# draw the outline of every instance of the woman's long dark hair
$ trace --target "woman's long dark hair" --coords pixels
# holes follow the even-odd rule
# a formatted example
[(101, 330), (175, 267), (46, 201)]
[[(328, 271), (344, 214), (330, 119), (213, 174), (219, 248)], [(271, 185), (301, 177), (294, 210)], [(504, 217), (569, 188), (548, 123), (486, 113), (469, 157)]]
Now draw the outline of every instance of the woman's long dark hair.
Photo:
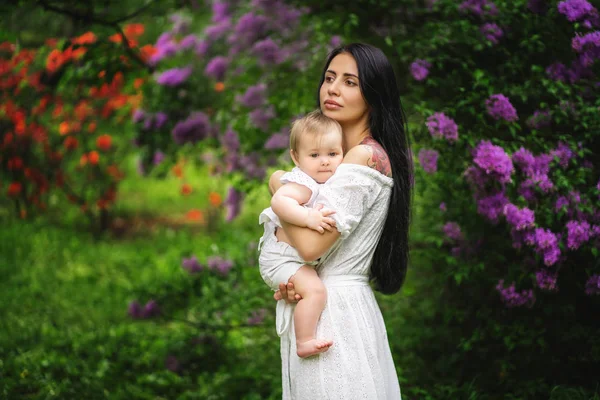
[[(386, 151), (390, 161), (394, 183), (387, 216), (381, 237), (376, 248), (371, 266), (370, 279), (374, 281), (376, 290), (386, 294), (398, 293), (405, 280), (409, 258), (409, 230), (411, 215), (413, 165), (406, 119), (401, 103), (399, 91), (393, 68), (384, 53), (374, 46), (358, 43), (353, 43), (335, 48), (330, 54), (326, 62), (319, 87), (323, 84), (326, 72), (332, 59), (340, 53), (350, 53), (358, 64), (359, 84), (362, 94), (370, 108), (369, 125), (371, 135)], [(318, 94), (318, 104), (320, 108), (320, 94)]]

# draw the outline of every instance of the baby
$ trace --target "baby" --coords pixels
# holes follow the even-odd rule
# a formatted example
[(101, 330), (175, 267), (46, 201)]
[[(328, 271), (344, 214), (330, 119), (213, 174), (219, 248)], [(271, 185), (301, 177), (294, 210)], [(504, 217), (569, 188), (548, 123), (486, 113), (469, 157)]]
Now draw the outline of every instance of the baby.
[(312, 229), (321, 232), (334, 229), (335, 221), (328, 216), (332, 211), (312, 209), (320, 185), (330, 178), (343, 160), (342, 129), (338, 122), (323, 115), (320, 110), (316, 110), (293, 122), (290, 137), (290, 153), (296, 168), (281, 177), (281, 182), (285, 184), (273, 195), (270, 208), (264, 209), (259, 218), (259, 222), (264, 224), (264, 234), (259, 243), (259, 265), (261, 275), (266, 283), (275, 291), (281, 283), (293, 282), (295, 291), (303, 297), (295, 306), (295, 312), (283, 299), (277, 303), (277, 333), (281, 336), (288, 328), (292, 312), (294, 317), (297, 353), (299, 357), (308, 357), (328, 350), (333, 343), (331, 340), (316, 340), (316, 327), (326, 302), (326, 289), (313, 267), (317, 262), (308, 263), (302, 260), (295, 249), (275, 236), (277, 228), (281, 228), (279, 219), (291, 224)]

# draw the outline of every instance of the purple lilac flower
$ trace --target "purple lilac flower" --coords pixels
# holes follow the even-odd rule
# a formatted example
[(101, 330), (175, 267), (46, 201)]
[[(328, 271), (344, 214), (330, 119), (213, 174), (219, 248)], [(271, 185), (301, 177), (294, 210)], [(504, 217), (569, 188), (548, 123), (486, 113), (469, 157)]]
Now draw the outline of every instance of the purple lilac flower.
[(146, 114), (143, 125), (143, 129), (147, 131), (151, 129), (153, 125), (153, 116), (150, 114)]
[(522, 147), (514, 153), (513, 153), (512, 157), (512, 161), (520, 168), (522, 172), (528, 175), (533, 169), (534, 161), (535, 163), (535, 158), (531, 152), (523, 147)]
[(558, 5), (558, 10), (561, 14), (565, 15), (570, 22), (574, 22), (581, 19), (594, 10), (594, 8), (588, 1), (584, 0), (568, 0), (566, 1), (561, 1)]
[(187, 80), (191, 74), (193, 70), (191, 66), (181, 68), (175, 68), (167, 70), (160, 74), (156, 79), (157, 83), (161, 85), (173, 87), (181, 84)]
[(250, 108), (257, 108), (262, 106), (266, 101), (266, 84), (261, 83), (248, 87), (246, 91), (243, 95), (236, 95), (236, 101), (240, 103), (245, 107)]
[(276, 117), (275, 109), (274, 109), (273, 105), (270, 105), (266, 108), (258, 108), (250, 112), (249, 117), (250, 115), (250, 120), (253, 125), (259, 129), (266, 131), (269, 129), (269, 123), (272, 119)]
[(546, 74), (552, 79), (556, 81), (561, 81), (563, 82), (568, 80), (568, 76), (569, 72), (567, 67), (563, 63), (557, 62), (552, 64), (546, 68)]
[(535, 216), (533, 211), (525, 207), (521, 209), (514, 205), (509, 203), (505, 205), (503, 213), (506, 217), (508, 223), (513, 226), (518, 231), (534, 227), (535, 223)]
[(177, 53), (178, 49), (178, 46), (169, 32), (164, 32), (158, 39), (155, 45), (156, 51), (150, 58), (149, 63), (154, 66), (160, 61), (166, 58), (171, 57)]
[(142, 121), (145, 117), (145, 112), (141, 109), (139, 108), (135, 110), (132, 116), (132, 118), (133, 122), (138, 123)]
[(448, 222), (442, 228), (443, 232), (449, 239), (459, 241), (463, 239), (463, 234), (462, 234), (460, 226), (455, 222)]
[(555, 292), (558, 290), (557, 281), (557, 274), (549, 272), (545, 268), (537, 271), (535, 275), (536, 279), (536, 283), (539, 288), (546, 291)]
[(445, 212), (447, 211), (447, 207), (445, 202), (441, 202), (443, 203), (440, 203), (439, 207), (441, 211)]
[(503, 37), (504, 33), (502, 29), (495, 23), (485, 23), (480, 27), (480, 31), (486, 39), (494, 44), (498, 44), (500, 39)]
[(522, 182), (517, 191), (519, 195), (521, 195), (526, 201), (530, 203), (535, 202), (536, 198), (536, 193), (534, 189), (535, 185), (531, 182)]
[(297, 27), (300, 21), (300, 17), (304, 14), (308, 12), (308, 8), (297, 8), (287, 5), (282, 1), (260, 0), (254, 0), (253, 3), (260, 3), (260, 7), (269, 15), (273, 30), (280, 32), (284, 36), (286, 36)]
[(536, 110), (533, 115), (529, 118), (526, 123), (530, 128), (534, 129), (538, 129), (550, 126), (551, 122), (551, 118), (550, 114), (548, 110)]
[(509, 308), (525, 306), (530, 307), (534, 304), (535, 300), (533, 290), (530, 289), (519, 292), (516, 291), (514, 282), (508, 287), (504, 289), (504, 280), (500, 280), (497, 285), (496, 289), (499, 293), (502, 301)]
[(267, 310), (265, 308), (261, 308), (261, 309), (253, 311), (252, 311), (251, 315), (247, 320), (247, 324), (250, 325), (260, 325), (264, 320), (267, 314)]
[(284, 53), (280, 50), (279, 46), (270, 38), (266, 38), (266, 39), (256, 42), (252, 48), (252, 53), (259, 58), (259, 64), (263, 66), (274, 64), (276, 65), (281, 63), (285, 61), (285, 57)]
[(418, 155), (419, 161), (425, 172), (431, 174), (437, 172), (437, 162), (439, 155), (437, 151), (429, 149), (421, 149)]
[(498, 11), (496, 5), (492, 1), (486, 0), (465, 0), (459, 5), (459, 10), (465, 12), (467, 11), (479, 17), (489, 16), (493, 16), (497, 15)]
[(160, 309), (157, 302), (154, 300), (149, 300), (145, 305), (143, 311), (143, 318), (148, 318), (159, 315), (160, 313)]
[(207, 76), (213, 78), (218, 81), (222, 81), (224, 79), (227, 68), (229, 63), (228, 59), (222, 56), (216, 56), (208, 62), (203, 73)]
[(528, 9), (535, 13), (542, 15), (546, 14), (548, 7), (547, 0), (529, 0), (528, 3)]
[(131, 318), (135, 319), (139, 319), (143, 317), (143, 308), (140, 303), (136, 300), (133, 301), (128, 304), (128, 313)]
[(248, 179), (256, 179), (260, 180), (263, 179), (266, 173), (266, 169), (259, 165), (261, 158), (259, 152), (253, 152), (249, 154), (241, 157), (239, 161)]
[(164, 160), (165, 156), (165, 155), (162, 151), (158, 150), (156, 150), (153, 156), (153, 164), (155, 165), (159, 165)]
[(563, 168), (567, 168), (569, 161), (574, 155), (574, 153), (568, 145), (562, 142), (559, 142), (557, 148), (551, 152), (552, 155), (559, 158), (559, 163)]
[(155, 122), (154, 126), (156, 129), (160, 129), (166, 122), (168, 119), (168, 117), (166, 113), (162, 112), (157, 112), (155, 115)]
[(511, 181), (511, 175), (514, 170), (511, 158), (506, 153), (502, 147), (494, 145), (489, 141), (481, 141), (477, 146), (475, 150), (474, 163), (488, 175), (496, 179), (503, 184)]
[(238, 191), (234, 188), (230, 187), (224, 203), (227, 211), (226, 221), (229, 222), (236, 218), (240, 213), (242, 197), (242, 193)]
[(337, 35), (333, 35), (330, 40), (329, 45), (331, 48), (335, 48), (341, 45), (342, 41), (342, 40), (341, 36)]
[(502, 213), (504, 207), (509, 201), (504, 192), (498, 192), (496, 194), (482, 198), (477, 201), (477, 213), (485, 217), (494, 224), (498, 222), (499, 217)]
[(186, 36), (179, 42), (179, 49), (182, 50), (188, 50), (196, 47), (196, 46), (200, 41), (200, 39), (195, 35), (191, 34)]
[(589, 240), (591, 231), (589, 222), (583, 221), (577, 221), (571, 220), (566, 224), (567, 230), (567, 247), (572, 250), (578, 249), (581, 245)]
[(226, 275), (232, 269), (234, 264), (231, 260), (224, 259), (218, 256), (214, 256), (207, 259), (207, 267), (211, 270), (218, 272), (222, 275)]
[(426, 125), (432, 137), (437, 138), (446, 138), (450, 142), (456, 142), (458, 139), (458, 127), (454, 120), (448, 117), (444, 113), (438, 112), (430, 116), (427, 120)]
[(249, 12), (240, 17), (234, 29), (234, 33), (230, 37), (228, 41), (230, 45), (236, 43), (240, 45), (250, 45), (266, 33), (268, 26), (268, 18), (263, 15), (257, 15), (251, 12)]
[(536, 228), (534, 234), (535, 232), (535, 239), (536, 249), (539, 253), (543, 255), (544, 259), (544, 263), (549, 266), (555, 264), (558, 260), (560, 256), (560, 250), (558, 247), (558, 239), (556, 235), (547, 229), (541, 228)]
[(585, 293), (588, 295), (596, 295), (600, 294), (600, 275), (592, 275), (587, 281), (585, 285)]
[(417, 59), (411, 64), (410, 69), (411, 74), (415, 80), (419, 81), (423, 81), (427, 77), (429, 73), (429, 69), (431, 68), (431, 63), (425, 60), (421, 59)]
[(553, 156), (549, 154), (541, 154), (536, 156), (529, 175), (541, 174), (542, 175), (547, 175), (550, 171), (550, 164), (553, 160)]
[(570, 191), (569, 194), (569, 198), (572, 203), (577, 204), (581, 203), (581, 196), (579, 191)]
[(600, 31), (593, 31), (595, 32), (590, 32), (584, 35), (579, 35), (575, 36), (572, 40), (572, 49), (577, 52), (581, 52), (587, 49), (592, 49), (600, 47)]
[(264, 146), (265, 149), (270, 150), (275, 150), (284, 149), (289, 147), (289, 132), (287, 129), (283, 129), (282, 132), (275, 133), (268, 139)]
[(182, 268), (188, 271), (190, 274), (200, 272), (203, 268), (203, 267), (198, 261), (196, 256), (192, 256), (189, 258), (183, 258), (182, 261)]
[(222, 136), (220, 140), (221, 144), (226, 150), (226, 151), (230, 153), (234, 153), (238, 151), (240, 146), (240, 143), (238, 135), (230, 126)]
[(195, 54), (202, 57), (205, 56), (208, 52), (210, 48), (210, 44), (208, 41), (202, 40), (196, 44), (196, 45), (194, 50)]
[(229, 3), (222, 1), (213, 1), (212, 8), (213, 15), (212, 16), (212, 21), (214, 22), (218, 22), (222, 21), (222, 20), (230, 17)]
[(560, 196), (557, 200), (555, 204), (555, 211), (558, 212), (562, 210), (563, 208), (564, 207), (569, 205), (569, 203), (568, 199), (564, 196)]
[[(522, 182), (520, 186), (519, 191), (524, 193), (531, 189), (534, 194), (533, 188), (537, 187), (545, 193), (549, 193), (554, 187), (553, 183), (547, 175), (539, 173), (532, 173), (527, 179)], [(529, 201), (531, 201), (531, 198), (527, 198), (529, 197), (525, 195), (523, 196)]]
[(495, 94), (486, 100), (486, 105), (488, 113), (491, 116), (496, 120), (503, 119), (509, 122), (513, 122), (519, 119), (516, 110), (512, 105), (507, 97), (502, 94)]
[(209, 42), (213, 42), (225, 36), (229, 32), (230, 32), (232, 28), (232, 24), (230, 19), (224, 19), (215, 24), (205, 27), (204, 33)]
[(474, 191), (478, 192), (482, 191), (482, 190), (488, 181), (488, 177), (485, 172), (481, 169), (475, 166), (470, 166), (464, 173), (465, 179), (469, 182), (471, 186)]
[(209, 117), (202, 112), (194, 112), (185, 120), (178, 122), (172, 130), (172, 136), (177, 144), (182, 145), (188, 142), (194, 143), (205, 138), (210, 131), (210, 124)]
[(532, 240), (533, 234), (531, 230), (518, 231), (513, 227), (510, 232), (513, 243), (512, 246), (516, 249), (521, 249), (523, 243), (531, 245), (533, 242), (533, 238)]

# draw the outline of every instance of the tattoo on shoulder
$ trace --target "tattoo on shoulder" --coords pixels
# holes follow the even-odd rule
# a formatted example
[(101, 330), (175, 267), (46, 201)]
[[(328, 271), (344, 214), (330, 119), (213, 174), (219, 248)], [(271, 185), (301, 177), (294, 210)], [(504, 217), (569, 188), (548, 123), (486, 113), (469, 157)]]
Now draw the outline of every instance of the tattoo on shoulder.
[(381, 144), (371, 137), (367, 137), (359, 144), (365, 145), (369, 150), (371, 154), (367, 161), (367, 165), (372, 168), (378, 171), (384, 175), (392, 178), (392, 173), (390, 160), (386, 152), (381, 145)]

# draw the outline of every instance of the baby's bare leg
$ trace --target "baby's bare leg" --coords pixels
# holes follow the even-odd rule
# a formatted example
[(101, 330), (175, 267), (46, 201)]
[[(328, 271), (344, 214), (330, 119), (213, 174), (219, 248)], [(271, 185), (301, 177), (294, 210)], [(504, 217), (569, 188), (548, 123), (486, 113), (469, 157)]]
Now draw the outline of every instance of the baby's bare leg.
[(331, 340), (319, 340), (315, 338), (317, 325), (321, 314), (325, 306), (327, 298), (326, 289), (319, 277), (314, 269), (305, 265), (300, 268), (290, 280), (294, 285), (296, 292), (300, 294), (302, 298), (297, 304), (294, 313), (294, 319), (297, 348), (297, 353), (299, 357), (306, 357), (323, 352), (328, 350), (333, 343)]

